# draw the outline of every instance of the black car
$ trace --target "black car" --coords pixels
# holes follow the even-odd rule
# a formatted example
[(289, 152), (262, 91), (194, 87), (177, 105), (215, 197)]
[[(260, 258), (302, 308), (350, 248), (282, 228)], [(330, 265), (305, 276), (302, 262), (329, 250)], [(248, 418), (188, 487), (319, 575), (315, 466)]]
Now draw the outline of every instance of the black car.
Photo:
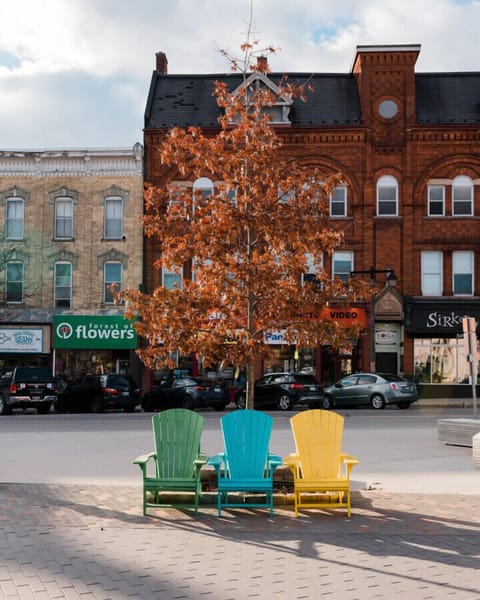
[(0, 415), (11, 414), (12, 410), (18, 408), (36, 408), (39, 414), (48, 414), (57, 397), (57, 388), (55, 380), (49, 368), (38, 366), (19, 366), (11, 370), (6, 370), (0, 374)]
[(228, 393), (226, 388), (222, 383), (207, 381), (189, 376), (167, 378), (161, 385), (145, 393), (142, 399), (142, 407), (145, 412), (150, 412), (158, 409), (161, 410), (172, 408), (185, 408), (192, 409), (212, 407), (215, 411), (223, 411), (229, 402)]
[[(306, 405), (312, 408), (321, 406), (323, 401), (324, 396), (322, 387), (318, 384), (313, 375), (299, 373), (279, 372), (268, 374), (255, 382), (254, 391), (254, 408), (278, 408), (285, 411), (289, 410), (295, 405), (299, 404)], [(246, 402), (246, 394), (244, 390), (237, 396), (237, 404), (239, 408), (245, 408)]]
[(109, 374), (107, 375), (86, 375), (75, 381), (67, 383), (58, 396), (55, 406), (56, 412), (102, 412), (106, 409), (122, 409), (126, 412), (133, 412), (140, 401), (140, 391), (135, 381), (129, 376), (117, 374)]

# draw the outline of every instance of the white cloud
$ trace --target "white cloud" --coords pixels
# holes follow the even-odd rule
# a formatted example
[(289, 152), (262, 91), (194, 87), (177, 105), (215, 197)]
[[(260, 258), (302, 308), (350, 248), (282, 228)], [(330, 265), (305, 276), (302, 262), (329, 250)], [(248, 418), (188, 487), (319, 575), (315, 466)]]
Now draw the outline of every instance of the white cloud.
[[(3, 26), (0, 41), (0, 147), (90, 146), (129, 145), (141, 140), (144, 108), (156, 52), (162, 49), (168, 56), (170, 73), (228, 72), (229, 66), (216, 50), (225, 49), (236, 55), (247, 30), (250, 14), (250, 0), (42, 0), (19, 0), (0, 3), (0, 20)], [(274, 71), (300, 71), (349, 72), (357, 44), (394, 44), (419, 43), (422, 47), (416, 71), (456, 71), (478, 70), (477, 38), (480, 27), (480, 0), (422, 0), (421, 4), (412, 0), (322, 0), (295, 0), (254, 0), (254, 30), (262, 45), (272, 45), (282, 49), (269, 60)]]

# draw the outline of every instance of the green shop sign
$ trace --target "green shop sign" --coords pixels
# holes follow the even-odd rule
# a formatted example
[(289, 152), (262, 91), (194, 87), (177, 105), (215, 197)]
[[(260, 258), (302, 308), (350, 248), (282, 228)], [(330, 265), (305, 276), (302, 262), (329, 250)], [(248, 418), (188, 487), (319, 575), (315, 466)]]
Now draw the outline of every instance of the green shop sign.
[(54, 317), (53, 346), (57, 349), (135, 349), (137, 345), (137, 335), (130, 321), (120, 316), (77, 316), (65, 315)]

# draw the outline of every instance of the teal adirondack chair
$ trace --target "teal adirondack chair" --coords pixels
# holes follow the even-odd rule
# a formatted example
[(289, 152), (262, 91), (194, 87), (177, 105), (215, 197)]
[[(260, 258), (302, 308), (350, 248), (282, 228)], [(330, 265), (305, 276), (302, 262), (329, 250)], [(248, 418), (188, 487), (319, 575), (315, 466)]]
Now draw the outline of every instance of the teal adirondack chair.
[[(235, 507), (252, 508), (270, 508), (270, 517), (274, 514), (273, 495), (273, 477), (276, 467), (282, 463), (281, 457), (269, 453), (269, 444), (273, 421), (272, 417), (267, 414), (252, 410), (238, 410), (221, 418), (221, 426), (224, 443), (224, 452), (213, 456), (209, 459), (208, 464), (213, 465), (216, 471), (218, 483), (217, 503), (218, 507), (218, 516), (221, 516), (222, 507), (227, 508)], [(234, 492), (253, 493), (260, 494), (258, 502), (248, 504), (236, 501), (229, 502), (229, 494)]]
[[(200, 469), (207, 461), (207, 455), (200, 453), (200, 441), (204, 423), (203, 416), (193, 411), (179, 408), (163, 411), (154, 415), (152, 419), (155, 447), (155, 451), (137, 457), (133, 462), (141, 467), (143, 478), (143, 512), (145, 516), (147, 507), (173, 506), (185, 508), (194, 506), (196, 515), (201, 493)], [(159, 496), (163, 492), (174, 492), (178, 493), (191, 492), (193, 496), (193, 504), (160, 502)], [(148, 495), (153, 496), (153, 500), (147, 499)]]

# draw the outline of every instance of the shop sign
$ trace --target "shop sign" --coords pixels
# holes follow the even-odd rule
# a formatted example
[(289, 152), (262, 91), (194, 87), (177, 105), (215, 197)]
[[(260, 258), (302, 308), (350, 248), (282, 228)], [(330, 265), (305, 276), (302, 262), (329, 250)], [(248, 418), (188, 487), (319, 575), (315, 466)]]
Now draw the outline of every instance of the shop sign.
[(264, 333), (264, 340), (265, 344), (274, 345), (284, 345), (289, 343), (285, 339), (285, 330), (278, 331), (272, 331)]
[(352, 326), (359, 325), (364, 328), (367, 324), (366, 311), (364, 308), (350, 308), (346, 309), (339, 307), (330, 307), (322, 309), (321, 318), (325, 320), (335, 321), (344, 326)]
[(397, 331), (390, 331), (384, 330), (386, 331), (375, 331), (375, 343), (379, 345), (395, 345), (397, 342)]
[(137, 334), (130, 321), (120, 316), (78, 316), (65, 315), (54, 317), (54, 325), (53, 346), (57, 349), (135, 349), (137, 345)]
[(43, 328), (0, 328), (0, 353), (43, 353)]
[(480, 308), (478, 304), (468, 303), (444, 303), (440, 302), (434, 303), (412, 303), (406, 306), (406, 328), (411, 333), (420, 333), (429, 336), (435, 337), (439, 335), (453, 336), (463, 332), (462, 327), (462, 321), (465, 316), (469, 316), (473, 317), (478, 321), (480, 317)]

